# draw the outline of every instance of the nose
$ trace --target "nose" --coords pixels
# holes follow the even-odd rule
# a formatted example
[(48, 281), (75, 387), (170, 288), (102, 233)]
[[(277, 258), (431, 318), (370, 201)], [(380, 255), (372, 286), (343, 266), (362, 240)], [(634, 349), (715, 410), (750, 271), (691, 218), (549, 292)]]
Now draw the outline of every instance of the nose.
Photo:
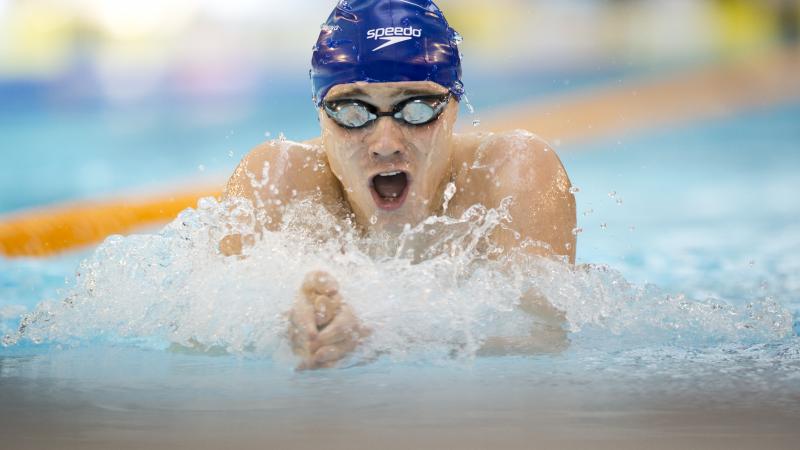
[(368, 140), (369, 146), (370, 157), (376, 160), (384, 161), (389, 160), (395, 161), (404, 159), (405, 153), (405, 148), (403, 135), (399, 124), (393, 119), (389, 117), (381, 117), (376, 122), (375, 127)]

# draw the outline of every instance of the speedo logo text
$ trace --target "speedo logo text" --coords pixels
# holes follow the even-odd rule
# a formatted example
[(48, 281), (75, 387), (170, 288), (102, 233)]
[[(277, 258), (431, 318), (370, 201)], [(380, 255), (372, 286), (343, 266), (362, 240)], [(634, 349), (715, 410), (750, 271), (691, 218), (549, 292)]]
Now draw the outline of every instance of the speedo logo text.
[(367, 30), (367, 40), (382, 40), (386, 41), (381, 45), (372, 50), (377, 51), (395, 44), (409, 40), (413, 38), (422, 36), (422, 31), (423, 30), (411, 27), (386, 27)]

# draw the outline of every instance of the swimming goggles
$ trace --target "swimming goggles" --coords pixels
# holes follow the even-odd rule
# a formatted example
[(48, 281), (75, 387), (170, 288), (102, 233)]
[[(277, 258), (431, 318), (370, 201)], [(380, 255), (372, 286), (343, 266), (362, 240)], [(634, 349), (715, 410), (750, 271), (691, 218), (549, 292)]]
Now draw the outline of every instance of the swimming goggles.
[(438, 119), (450, 99), (451, 93), (441, 96), (434, 96), (414, 97), (403, 101), (394, 106), (392, 112), (381, 112), (374, 106), (358, 100), (348, 99), (323, 103), (323, 108), (331, 119), (344, 128), (353, 129), (363, 128), (381, 117), (391, 117), (406, 124), (417, 126), (427, 124)]

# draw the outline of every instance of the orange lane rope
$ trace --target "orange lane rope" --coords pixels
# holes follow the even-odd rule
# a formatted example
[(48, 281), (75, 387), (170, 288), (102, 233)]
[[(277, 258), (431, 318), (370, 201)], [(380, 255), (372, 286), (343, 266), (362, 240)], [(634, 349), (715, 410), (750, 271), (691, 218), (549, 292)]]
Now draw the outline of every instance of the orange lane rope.
[(10, 257), (44, 257), (75, 249), (100, 242), (109, 235), (129, 233), (148, 226), (155, 226), (176, 217), (178, 213), (189, 207), (195, 207), (199, 198), (210, 196), (219, 196), (219, 191), (207, 190), (196, 192), (152, 198), (125, 200), (118, 199), (61, 205), (12, 215), (0, 221), (0, 254)]

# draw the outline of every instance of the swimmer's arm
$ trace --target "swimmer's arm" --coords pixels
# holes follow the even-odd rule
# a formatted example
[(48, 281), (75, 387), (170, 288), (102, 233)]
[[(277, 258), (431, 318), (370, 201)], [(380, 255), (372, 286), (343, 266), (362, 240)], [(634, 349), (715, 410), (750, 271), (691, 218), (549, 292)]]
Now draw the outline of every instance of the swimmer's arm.
[(527, 252), (542, 256), (565, 256), (574, 265), (576, 254), (576, 237), (573, 233), (577, 223), (575, 196), (570, 192), (571, 182), (557, 154), (546, 142), (530, 134), (522, 135), (511, 134), (495, 141), (496, 168), (496, 184), (491, 196), (494, 205), (499, 205), (503, 199), (511, 197), (510, 213), (513, 220), (508, 227), (496, 230), (491, 238), (495, 244), (506, 250), (521, 246), (525, 240), (545, 244), (524, 247)]
[[(277, 229), (281, 222), (285, 206), (294, 200), (317, 195), (322, 203), (331, 202), (340, 189), (331, 173), (321, 148), (319, 138), (303, 143), (273, 141), (262, 144), (251, 151), (241, 162), (229, 180), (223, 194), (223, 198), (240, 197), (249, 200), (260, 213), (262, 223), (257, 224), (258, 230), (262, 227), (271, 230)], [(227, 256), (242, 254), (243, 245), (252, 245), (257, 236), (230, 235), (224, 238), (220, 244), (220, 251)]]
[(520, 300), (519, 308), (535, 318), (535, 323), (529, 335), (513, 337), (491, 337), (486, 340), (478, 352), (478, 356), (527, 355), (557, 353), (565, 350), (569, 345), (568, 335), (564, 327), (566, 320), (563, 312), (557, 309), (542, 295), (531, 289)]
[[(496, 230), (491, 237), (493, 243), (507, 250), (520, 247), (525, 240), (540, 242), (545, 246), (536, 245), (524, 247), (525, 252), (547, 257), (556, 256), (566, 257), (573, 265), (575, 260), (576, 238), (572, 231), (576, 226), (576, 209), (574, 195), (570, 192), (571, 184), (563, 165), (555, 152), (543, 141), (526, 133), (524, 141), (520, 141), (520, 135), (512, 133), (496, 141), (498, 146), (494, 151), (496, 166), (496, 180), (500, 183), (492, 193), (493, 204), (498, 205), (503, 199), (511, 197), (510, 213), (513, 220), (508, 228)], [(490, 337), (478, 352), (482, 355), (495, 355), (557, 353), (567, 348), (570, 343), (564, 326), (566, 319), (564, 313), (553, 306), (545, 296), (533, 289), (521, 296), (519, 307), (534, 318), (535, 323), (529, 335), (508, 338)]]

